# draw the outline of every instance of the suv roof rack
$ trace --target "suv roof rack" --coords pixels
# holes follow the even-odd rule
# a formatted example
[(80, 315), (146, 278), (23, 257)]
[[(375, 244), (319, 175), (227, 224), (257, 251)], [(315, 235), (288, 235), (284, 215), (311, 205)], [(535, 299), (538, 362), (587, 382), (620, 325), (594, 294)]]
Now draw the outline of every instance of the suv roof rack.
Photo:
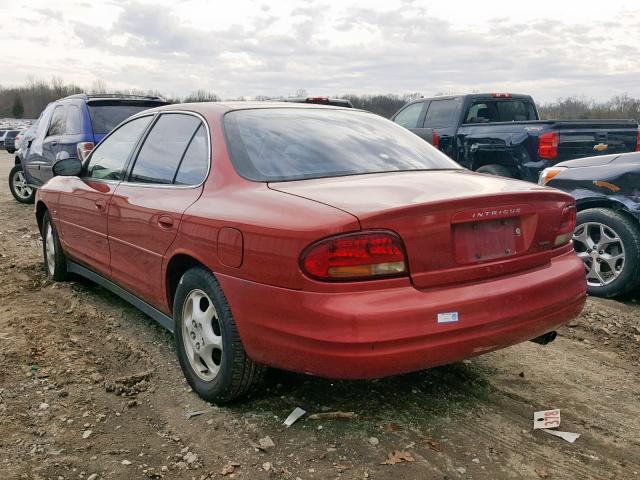
[(102, 94), (94, 94), (80, 93), (64, 97), (65, 99), (76, 98), (88, 99), (97, 98), (127, 98), (132, 99), (151, 100), (155, 100), (165, 102), (167, 101), (164, 98), (160, 96), (134, 95), (130, 94), (108, 93)]

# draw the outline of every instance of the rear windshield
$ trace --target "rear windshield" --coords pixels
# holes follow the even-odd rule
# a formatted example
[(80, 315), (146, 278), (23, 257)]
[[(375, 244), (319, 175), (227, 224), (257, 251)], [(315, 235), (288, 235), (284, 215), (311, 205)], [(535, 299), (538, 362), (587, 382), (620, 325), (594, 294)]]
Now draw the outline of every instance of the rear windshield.
[(127, 118), (141, 111), (165, 104), (163, 103), (146, 103), (142, 102), (130, 103), (120, 103), (111, 102), (107, 103), (102, 103), (88, 104), (89, 114), (91, 119), (93, 134), (105, 134), (109, 132)]
[(465, 123), (513, 122), (516, 121), (523, 121), (538, 120), (537, 114), (533, 105), (530, 101), (524, 100), (501, 100), (499, 101), (477, 101), (470, 107), (465, 118)]
[(448, 157), (408, 130), (390, 121), (373, 114), (357, 111), (325, 109), (295, 109), (280, 108), (231, 111), (224, 116), (225, 135), (232, 160), (238, 173), (248, 179), (256, 181), (280, 181), (396, 171), (456, 169), (462, 168)]

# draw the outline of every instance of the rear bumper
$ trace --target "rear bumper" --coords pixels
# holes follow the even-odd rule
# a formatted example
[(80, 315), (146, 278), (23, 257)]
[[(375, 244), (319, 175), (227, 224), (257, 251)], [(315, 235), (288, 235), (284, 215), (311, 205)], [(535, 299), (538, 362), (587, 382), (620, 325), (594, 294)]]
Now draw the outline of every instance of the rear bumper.
[[(453, 362), (529, 340), (565, 324), (581, 312), (586, 298), (586, 284), (582, 262), (571, 252), (555, 258), (545, 267), (506, 277), (472, 284), (425, 291), (416, 290), (409, 282), (402, 286), (362, 292), (322, 293), (299, 291), (258, 284), (226, 276), (218, 276), (235, 318), (244, 347), (254, 361), (278, 368), (332, 378), (374, 378), (423, 369)], [(457, 312), (459, 321), (450, 323), (437, 323), (438, 313)]]

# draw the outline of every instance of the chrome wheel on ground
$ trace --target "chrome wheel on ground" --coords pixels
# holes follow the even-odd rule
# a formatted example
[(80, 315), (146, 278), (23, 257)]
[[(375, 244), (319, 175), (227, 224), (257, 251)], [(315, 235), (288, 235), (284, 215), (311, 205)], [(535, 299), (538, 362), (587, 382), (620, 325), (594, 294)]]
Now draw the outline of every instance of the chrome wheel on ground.
[(246, 354), (232, 313), (224, 293), (214, 274), (203, 266), (196, 266), (186, 271), (178, 282), (173, 303), (173, 312), (175, 324), (175, 342), (177, 354), (183, 372), (190, 386), (205, 400), (220, 403), (230, 402), (248, 393), (261, 379), (264, 368), (254, 363)]
[(21, 165), (15, 165), (11, 170), (9, 174), (9, 184), (11, 193), (18, 202), (23, 203), (33, 203), (35, 195), (35, 190), (28, 185)]
[(587, 222), (577, 227), (573, 237), (574, 247), (579, 258), (583, 259), (587, 276), (587, 284), (593, 286), (603, 286), (611, 283), (618, 278), (624, 268), (625, 260), (625, 251), (623, 243), (619, 236), (610, 226), (597, 222)]
[(186, 354), (190, 364), (196, 374), (204, 381), (211, 381), (218, 375), (222, 361), (223, 351), (223, 346), (220, 326), (217, 312), (211, 300), (206, 293), (198, 289), (191, 291), (185, 301), (182, 314), (183, 331), (182, 336)]
[(42, 221), (42, 228), (41, 232), (43, 241), (43, 252), (45, 271), (49, 279), (57, 281), (63, 281), (67, 278), (66, 259), (55, 227), (48, 212), (45, 212)]
[(46, 259), (47, 269), (49, 276), (53, 277), (55, 269), (55, 246), (53, 230), (51, 223), (46, 224), (46, 229), (44, 245)]
[(640, 225), (637, 220), (625, 212), (606, 208), (594, 208), (579, 211), (577, 215), (577, 222), (573, 237), (574, 248), (578, 257), (583, 261), (585, 268), (588, 293), (597, 296), (610, 297), (620, 295), (636, 288), (640, 283)]

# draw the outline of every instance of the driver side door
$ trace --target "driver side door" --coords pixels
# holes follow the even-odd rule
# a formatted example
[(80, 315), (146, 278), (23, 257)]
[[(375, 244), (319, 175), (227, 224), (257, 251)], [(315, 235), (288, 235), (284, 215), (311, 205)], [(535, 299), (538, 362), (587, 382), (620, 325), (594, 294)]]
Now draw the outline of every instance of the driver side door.
[(113, 193), (122, 180), (127, 163), (141, 136), (151, 122), (152, 114), (133, 119), (116, 129), (93, 150), (86, 163), (81, 177), (64, 177), (58, 206), (61, 229), (61, 242), (66, 254), (74, 260), (105, 276), (110, 276), (110, 253), (109, 249), (107, 215)]

